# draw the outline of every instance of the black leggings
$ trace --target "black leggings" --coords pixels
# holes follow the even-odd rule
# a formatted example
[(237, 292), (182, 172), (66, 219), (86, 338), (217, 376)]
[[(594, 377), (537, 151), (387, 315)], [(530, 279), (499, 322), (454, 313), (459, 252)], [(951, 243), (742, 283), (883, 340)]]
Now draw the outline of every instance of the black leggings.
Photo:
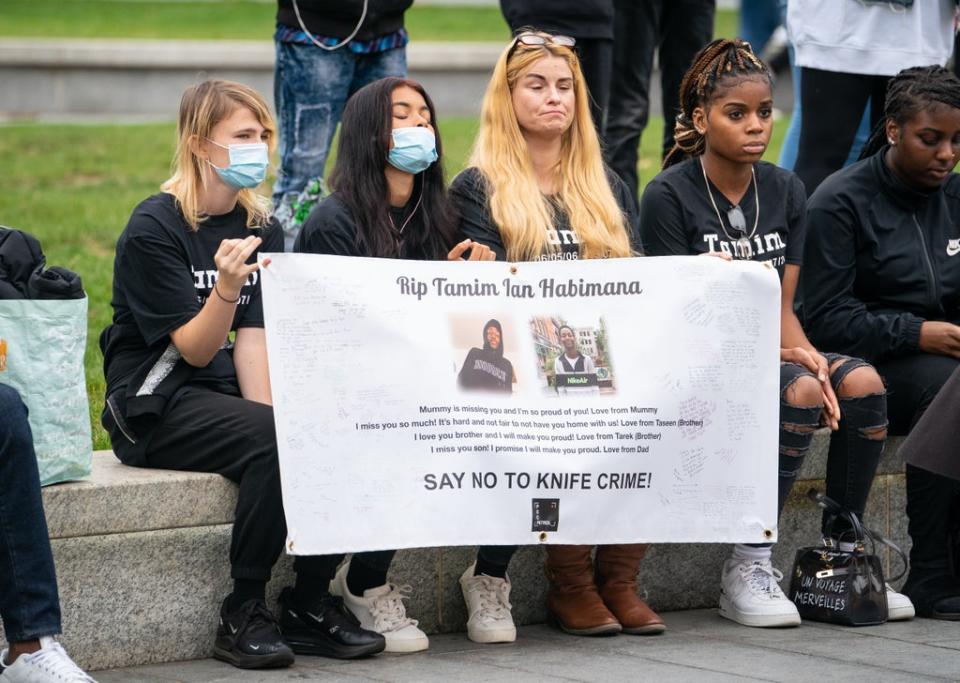
[(604, 39), (578, 39), (576, 47), (590, 98), (590, 106), (594, 124), (598, 134), (602, 135), (603, 127), (609, 100), (610, 87), (613, 57), (613, 41)]
[[(924, 574), (939, 575), (948, 573), (950, 564), (949, 538), (956, 515), (956, 506), (960, 486), (956, 481), (907, 464), (906, 470), (908, 531), (912, 544), (910, 555), (911, 577)], [(891, 434), (903, 435), (909, 431), (924, 413), (941, 388), (960, 365), (960, 361), (949, 357), (921, 353), (876, 364), (887, 385)]]
[[(147, 466), (153, 468), (218, 473), (239, 485), (230, 550), (231, 574), (234, 579), (268, 580), (273, 566), (283, 549), (286, 534), (273, 410), (271, 406), (198, 387), (185, 387), (173, 400), (158, 424), (145, 437)], [(317, 581), (330, 583), (344, 554), (309, 557), (298, 556), (293, 564), (297, 573), (307, 573)], [(395, 550), (357, 553), (355, 559), (374, 569), (387, 570)], [(127, 442), (107, 411), (104, 423), (121, 460)]]
[(794, 170), (803, 182), (809, 197), (827, 176), (843, 167), (848, 156), (867, 105), (870, 104), (870, 122), (871, 132), (883, 115), (888, 77), (835, 72), (803, 67), (801, 71), (800, 90), (802, 117), (797, 159)]

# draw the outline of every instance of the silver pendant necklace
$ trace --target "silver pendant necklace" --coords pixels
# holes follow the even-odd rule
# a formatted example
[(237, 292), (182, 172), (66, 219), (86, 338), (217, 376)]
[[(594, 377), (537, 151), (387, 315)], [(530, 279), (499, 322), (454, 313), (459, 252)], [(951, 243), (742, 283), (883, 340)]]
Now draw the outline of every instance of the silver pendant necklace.
[[(755, 218), (752, 230), (748, 236), (745, 232), (746, 224), (742, 209), (737, 205), (727, 213), (731, 223), (731, 227), (737, 227), (740, 234), (738, 238), (732, 237), (727, 230), (710, 188), (709, 182), (701, 156), (699, 160), (707, 192), (721, 228), (728, 241), (735, 245), (738, 252), (737, 258), (749, 259), (753, 258), (753, 249), (750, 241), (756, 233), (758, 227), (759, 213), (759, 197), (754, 168), (751, 165), (751, 181), (754, 188), (755, 200)], [(734, 221), (730, 216), (735, 213), (738, 217), (738, 226), (733, 225)]]

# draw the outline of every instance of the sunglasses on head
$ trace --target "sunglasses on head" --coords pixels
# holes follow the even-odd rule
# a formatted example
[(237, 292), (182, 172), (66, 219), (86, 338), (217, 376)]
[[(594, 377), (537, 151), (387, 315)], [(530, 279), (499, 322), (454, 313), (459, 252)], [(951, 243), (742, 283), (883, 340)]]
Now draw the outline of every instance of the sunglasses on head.
[(524, 32), (517, 35), (508, 53), (508, 59), (520, 44), (526, 47), (541, 47), (549, 44), (572, 48), (577, 44), (573, 37), (562, 35), (553, 35), (545, 33)]

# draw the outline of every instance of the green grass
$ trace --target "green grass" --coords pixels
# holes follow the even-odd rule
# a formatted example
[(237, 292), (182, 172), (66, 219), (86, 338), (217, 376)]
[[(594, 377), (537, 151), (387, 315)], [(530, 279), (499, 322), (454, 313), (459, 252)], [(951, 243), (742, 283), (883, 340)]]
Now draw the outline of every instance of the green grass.
[[(221, 0), (214, 2), (167, 2), (153, 0), (0, 0), (0, 35), (21, 37), (192, 39), (270, 40), (275, 22), (276, 3), (262, 0)], [(406, 25), (413, 40), (432, 41), (507, 41), (510, 33), (498, 6), (422, 6), (415, 4), (406, 14)], [(732, 36), (736, 30), (736, 12), (728, 10), (717, 11), (717, 35)]]
[[(0, 194), (0, 224), (29, 230), (41, 240), (49, 265), (61, 265), (81, 274), (89, 299), (88, 343), (85, 361), (95, 448), (109, 448), (108, 440), (98, 421), (103, 404), (102, 358), (96, 343), (100, 332), (110, 321), (112, 313), (110, 305), (114, 245), (134, 206), (147, 196), (158, 191), (159, 183), (168, 176), (174, 140), (174, 124), (128, 125), (70, 125), (17, 124), (0, 127), (0, 158), (17, 160), (5, 169), (5, 191)], [(464, 167), (479, 122), (472, 118), (449, 118), (441, 120), (447, 173), (451, 177)], [(653, 117), (642, 139), (640, 170), (642, 185), (657, 173), (662, 120)], [(787, 122), (778, 122), (768, 157), (775, 160)]]

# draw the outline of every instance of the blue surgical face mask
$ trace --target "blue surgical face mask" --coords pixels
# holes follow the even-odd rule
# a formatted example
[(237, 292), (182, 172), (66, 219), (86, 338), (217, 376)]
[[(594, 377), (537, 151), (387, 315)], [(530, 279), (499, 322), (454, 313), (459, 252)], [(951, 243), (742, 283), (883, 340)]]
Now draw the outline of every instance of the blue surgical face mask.
[(422, 172), (438, 159), (434, 134), (430, 129), (423, 127), (406, 127), (392, 129), (393, 146), (389, 151), (388, 160), (391, 165), (400, 170), (413, 174)]
[(229, 165), (224, 168), (219, 167), (208, 161), (225, 183), (236, 189), (254, 188), (263, 182), (269, 162), (268, 146), (264, 143), (239, 144), (223, 145), (208, 138), (208, 141), (220, 147), (227, 149), (229, 153)]

